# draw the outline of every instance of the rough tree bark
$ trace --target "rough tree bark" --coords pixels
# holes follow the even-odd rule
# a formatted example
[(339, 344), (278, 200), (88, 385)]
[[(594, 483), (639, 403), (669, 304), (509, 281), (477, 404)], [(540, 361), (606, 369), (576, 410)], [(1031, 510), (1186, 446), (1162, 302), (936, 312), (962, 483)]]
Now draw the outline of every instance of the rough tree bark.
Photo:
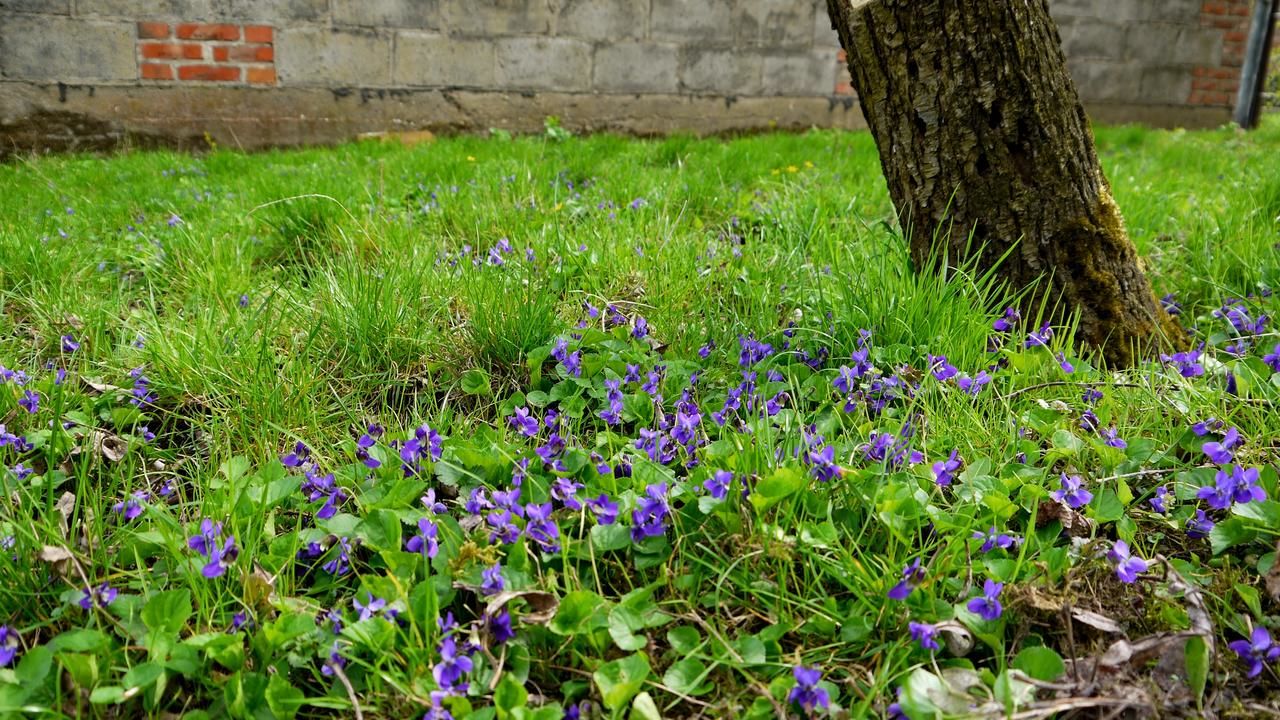
[(1080, 312), (1078, 339), (1102, 350), (1109, 365), (1127, 366), (1158, 345), (1182, 343), (1182, 333), (1156, 300), (1099, 164), (1087, 118), (1067, 70), (1058, 32), (1044, 0), (828, 0), (830, 15), (846, 53), (853, 84), (877, 145), (888, 186), (918, 268), (940, 252), (952, 266), (975, 256), (980, 270), (993, 269), (1015, 289), (1035, 286), (1028, 308), (1046, 296), (1057, 320)]

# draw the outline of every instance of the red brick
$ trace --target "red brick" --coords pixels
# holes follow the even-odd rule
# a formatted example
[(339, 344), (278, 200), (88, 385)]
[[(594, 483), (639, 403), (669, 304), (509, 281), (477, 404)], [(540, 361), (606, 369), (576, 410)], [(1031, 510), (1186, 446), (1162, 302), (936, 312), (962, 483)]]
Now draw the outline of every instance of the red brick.
[(183, 55), (181, 46), (170, 43), (140, 43), (139, 47), (142, 57), (146, 59), (181, 59)]
[(841, 49), (837, 51), (837, 62), (843, 63), (847, 63), (847, 55), (845, 49)]
[(1238, 78), (1240, 70), (1233, 68), (1217, 68), (1215, 69), (1211, 69), (1211, 76), (1217, 78)]
[(240, 40), (240, 29), (238, 25), (224, 24), (214, 24), (186, 23), (177, 25), (177, 35), (179, 39), (210, 40), (233, 41)]
[(1226, 15), (1228, 12), (1228, 6), (1222, 2), (1207, 2), (1202, 5), (1202, 12), (1206, 14), (1215, 15)]
[(246, 42), (271, 44), (273, 41), (273, 28), (270, 26), (256, 25), (248, 25), (244, 27), (244, 38)]
[(217, 62), (226, 62), (229, 58), (229, 47), (225, 46), (215, 46), (213, 49), (213, 59)]
[(1238, 30), (1233, 30), (1224, 33), (1224, 41), (1229, 42), (1238, 42), (1242, 43), (1247, 40), (1247, 35), (1244, 31)]
[(170, 27), (167, 23), (153, 22), (137, 22), (137, 28), (138, 38), (143, 39), (165, 39), (170, 37)]
[(1194, 78), (1192, 84), (1192, 90), (1215, 90), (1217, 87), (1217, 80), (1206, 78)]
[(246, 68), (247, 80), (250, 84), (267, 85), (274, 85), (276, 82), (276, 73), (274, 68), (251, 68)]
[(204, 59), (204, 44), (190, 43), (182, 46), (183, 55), (184, 59), (196, 60), (200, 60)]
[(172, 67), (166, 64), (152, 63), (142, 63), (140, 66), (140, 78), (146, 80), (172, 80), (173, 76)]
[(241, 62), (273, 62), (273, 48), (269, 46), (233, 46), (229, 48), (229, 55), (231, 60)]
[(1250, 7), (1247, 5), (1240, 4), (1229, 7), (1229, 14), (1237, 16), (1246, 16), (1250, 15)]
[(180, 80), (215, 81), (221, 82), (238, 81), (241, 76), (240, 68), (232, 66), (188, 65), (178, 67), (178, 76)]
[(853, 93), (851, 82), (846, 81), (837, 83), (834, 90), (834, 94), (839, 95), (852, 95)]

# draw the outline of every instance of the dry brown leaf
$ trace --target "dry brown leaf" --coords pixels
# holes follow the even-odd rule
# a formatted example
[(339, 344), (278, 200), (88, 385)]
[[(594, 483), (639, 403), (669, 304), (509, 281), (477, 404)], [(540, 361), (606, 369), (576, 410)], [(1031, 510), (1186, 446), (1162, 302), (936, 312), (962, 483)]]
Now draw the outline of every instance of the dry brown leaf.
[(74, 556), (67, 548), (59, 546), (45, 545), (41, 549), (38, 555), (39, 560), (51, 564), (59, 576), (66, 577), (69, 564), (74, 561)]
[(1084, 624), (1107, 633), (1116, 634), (1125, 634), (1120, 625), (1110, 618), (1104, 615), (1092, 611), (1076, 608), (1072, 608), (1072, 614), (1073, 618)]
[(1064, 531), (1073, 536), (1083, 537), (1091, 534), (1093, 522), (1082, 514), (1059, 501), (1042, 501), (1038, 509), (1036, 521), (1037, 529), (1056, 520), (1060, 522)]
[(118, 436), (98, 430), (92, 430), (89, 435), (91, 444), (95, 453), (114, 463), (120, 461), (127, 453), (127, 442)]
[(69, 524), (70, 518), (74, 511), (76, 497), (74, 493), (68, 492), (64, 492), (54, 506), (60, 517), (60, 525), (61, 533), (64, 538), (68, 537), (69, 533)]
[(968, 654), (974, 646), (974, 639), (969, 630), (960, 623), (955, 621), (944, 621), (936, 625), (936, 629), (942, 636), (948, 651), (952, 656), (962, 657)]
[(259, 565), (255, 561), (252, 572), (245, 573), (242, 582), (245, 593), (245, 601), (247, 605), (257, 608), (271, 600), (276, 590), (275, 586), (276, 576), (271, 576)]
[(113, 392), (122, 391), (121, 387), (102, 382), (101, 380), (95, 379), (83, 378), (84, 385), (92, 392), (89, 394), (104, 394)]
[(81, 318), (73, 314), (68, 314), (64, 316), (64, 322), (72, 328), (78, 331), (83, 330), (84, 324)]
[(522, 623), (529, 624), (544, 624), (550, 621), (558, 609), (558, 598), (553, 594), (541, 591), (503, 591), (493, 596), (489, 601), (485, 611), (485, 615), (494, 615), (510, 602), (517, 599), (523, 599), (529, 606), (529, 610), (519, 616)]

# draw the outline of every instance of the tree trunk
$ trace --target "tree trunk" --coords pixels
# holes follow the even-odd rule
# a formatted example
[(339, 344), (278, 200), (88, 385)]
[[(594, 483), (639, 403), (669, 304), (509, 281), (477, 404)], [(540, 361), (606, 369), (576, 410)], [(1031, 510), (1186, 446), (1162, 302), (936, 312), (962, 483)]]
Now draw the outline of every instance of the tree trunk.
[(845, 50), (853, 84), (877, 146), (890, 193), (918, 268), (941, 252), (952, 267), (974, 258), (980, 271), (992, 268), (1016, 290), (1034, 286), (1023, 309), (1032, 310), (1045, 298), (1054, 319), (1061, 320), (1079, 311), (1078, 340), (1102, 350), (1107, 363), (1125, 367), (1157, 346), (1182, 344), (1182, 333), (1156, 300), (1099, 164), (1087, 118), (1068, 73), (1057, 29), (1043, 0), (828, 0), (829, 13)]

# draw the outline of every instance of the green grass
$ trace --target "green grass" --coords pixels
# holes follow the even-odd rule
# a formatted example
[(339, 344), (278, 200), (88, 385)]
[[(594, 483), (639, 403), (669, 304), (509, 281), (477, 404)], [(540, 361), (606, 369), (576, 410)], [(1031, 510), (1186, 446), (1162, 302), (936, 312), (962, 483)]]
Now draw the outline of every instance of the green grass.
[[(1071, 686), (1060, 658), (1094, 658), (1119, 636), (1067, 617), (1073, 607), (1111, 617), (1130, 639), (1204, 628), (1218, 653), (1184, 662), (1182, 638), (1162, 651), (1173, 672), (1205, 677), (1207, 690), (1159, 694), (1162, 714), (1248, 714), (1280, 699), (1276, 664), (1252, 679), (1227, 642), (1280, 623), (1280, 603), (1265, 587), (1280, 532), (1276, 408), (1280, 378), (1263, 360), (1280, 339), (1270, 322), (1239, 358), (1225, 352), (1240, 334), (1213, 311), (1239, 297), (1252, 319), (1280, 311), (1280, 124), (1249, 134), (1100, 128), (1098, 149), (1158, 293), (1175, 293), (1204, 348), (1203, 375), (1185, 379), (1168, 363), (1109, 373), (1070, 348), (1070, 328), (1057, 328), (1049, 348), (1023, 348), (1030, 317), (992, 354), (987, 338), (1009, 299), (990, 277), (911, 272), (869, 135), (826, 131), (732, 139), (452, 138), (408, 148), (376, 144), (246, 155), (225, 151), (33, 158), (0, 166), (0, 365), (27, 375), (0, 384), (0, 545), (0, 625), (16, 656), (0, 673), (0, 715), (210, 717), (415, 717), (430, 710), (444, 663), (437, 619), (453, 613), (458, 642), (475, 639), (469, 690), (438, 699), (457, 718), (559, 718), (568, 706), (588, 701), (584, 717), (772, 717), (788, 712), (793, 666), (819, 667), (832, 705), (856, 717), (886, 713), (898, 687), (908, 715), (1008, 714), (1047, 706), (1056, 691), (1034, 688), (1021, 673)], [(1194, 496), (1217, 472), (1190, 426), (1213, 416), (1242, 435), (1234, 462), (1256, 469), (1267, 498), (1214, 511)], [(520, 502), (554, 502), (559, 550), (539, 546), (537, 523), (515, 543), (495, 542), (467, 499), (510, 488), (517, 460), (531, 460)], [(656, 365), (669, 431), (697, 412), (692, 444), (653, 460), (635, 441), (663, 420), (650, 392), (623, 378), (635, 364), (643, 381)], [(556, 409), (565, 446), (554, 468), (535, 455), (551, 428), (528, 440), (508, 420), (518, 407), (541, 419)], [(239, 548), (219, 578), (201, 574), (208, 558), (187, 543), (208, 518)], [(722, 428), (713, 418), (744, 380), (739, 341), (747, 335), (772, 346)], [(579, 501), (605, 494), (621, 508), (612, 526), (552, 495), (557, 478), (580, 483)], [(993, 380), (974, 396), (930, 375), (928, 355), (945, 355), (968, 377), (986, 369)], [(438, 455), (403, 473), (397, 448), (425, 425), (444, 437)], [(868, 460), (865, 446), (879, 433), (906, 434), (921, 463)], [(1121, 583), (1104, 554), (1120, 538), (1152, 566), (1135, 584)], [(1093, 689), (1104, 698), (1150, 692), (1151, 669), (1138, 665)], [(1048, 497), (1065, 473), (1082, 477), (1094, 500), (1070, 514)], [(987, 579), (1004, 582), (1002, 617), (986, 622), (966, 609)], [(932, 655), (908, 636), (908, 622), (947, 623), (953, 644)], [(843, 393), (834, 386), (865, 331), (872, 370)], [(666, 530), (636, 541), (629, 531), (660, 494)], [(429, 560), (405, 548), (424, 520), (435, 522), (439, 551)], [(955, 484), (939, 487), (930, 467), (955, 449), (964, 462)], [(1020, 542), (983, 554), (971, 533), (995, 526)], [(904, 602), (886, 596), (915, 559), (925, 575)], [(496, 562), (511, 594), (487, 600), (477, 586)], [(382, 467), (362, 464), (355, 440), (373, 423), (387, 429), (368, 452)], [(1199, 507), (1218, 523), (1208, 538), (1189, 538), (1184, 525)], [(81, 609), (84, 588), (105, 583), (119, 594), (109, 604)], [(516, 636), (499, 644), (484, 618), (506, 608)], [(607, 380), (621, 381), (621, 422), (606, 426)], [(311, 448), (310, 476), (280, 463), (299, 441)], [(716, 470), (734, 473), (726, 498), (715, 500), (704, 486)], [(1097, 387), (1097, 431), (1082, 426), (1085, 388)], [(357, 619), (370, 596), (383, 599), (400, 615)], [(809, 456), (829, 447), (837, 472), (827, 480)], [(1163, 484), (1178, 498), (1162, 516), (1148, 502)], [(553, 356), (561, 339), (583, 366), (578, 376)], [(148, 401), (131, 405), (135, 369), (147, 378)], [(448, 511), (435, 516), (418, 499), (430, 490)], [(352, 548), (339, 573), (326, 570), (346, 540)], [(1108, 446), (1101, 431), (1114, 427), (1128, 447)], [(18, 404), (28, 390), (40, 396), (34, 415)], [(137, 518), (114, 508), (138, 493)]]

